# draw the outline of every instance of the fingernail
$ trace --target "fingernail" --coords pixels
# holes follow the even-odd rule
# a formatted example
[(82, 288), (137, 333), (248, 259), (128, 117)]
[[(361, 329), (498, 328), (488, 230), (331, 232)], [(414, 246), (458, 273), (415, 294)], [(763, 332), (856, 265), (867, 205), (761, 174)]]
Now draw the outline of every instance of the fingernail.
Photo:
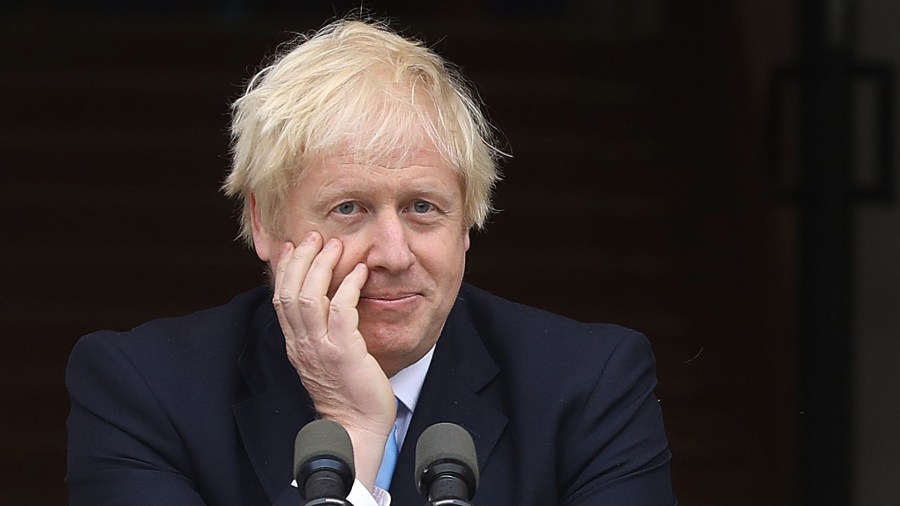
[(339, 240), (335, 238), (330, 238), (332, 239), (329, 239), (325, 246), (325, 249), (332, 250), (336, 249), (339, 245)]
[(292, 250), (293, 246), (291, 242), (286, 242), (283, 247), (283, 254), (287, 254)]
[(310, 231), (305, 235), (302, 244), (306, 245), (314, 241), (316, 236), (316, 234), (314, 231)]

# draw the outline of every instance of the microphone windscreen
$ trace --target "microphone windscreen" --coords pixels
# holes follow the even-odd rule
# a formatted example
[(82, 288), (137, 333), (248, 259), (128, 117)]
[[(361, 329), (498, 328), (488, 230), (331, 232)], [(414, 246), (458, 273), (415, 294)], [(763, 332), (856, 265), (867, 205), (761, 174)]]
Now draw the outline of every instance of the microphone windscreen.
[(312, 459), (328, 456), (341, 461), (351, 469), (351, 476), (355, 476), (352, 442), (346, 430), (339, 424), (333, 421), (325, 419), (320, 419), (309, 423), (302, 428), (296, 436), (294, 450), (294, 476), (297, 477), (303, 465)]
[(419, 438), (416, 447), (415, 478), (417, 483), (421, 482), (426, 467), (436, 462), (445, 461), (454, 461), (468, 467), (474, 475), (476, 488), (478, 483), (479, 471), (476, 452), (472, 438), (467, 431), (458, 425), (444, 422), (432, 425), (425, 430)]

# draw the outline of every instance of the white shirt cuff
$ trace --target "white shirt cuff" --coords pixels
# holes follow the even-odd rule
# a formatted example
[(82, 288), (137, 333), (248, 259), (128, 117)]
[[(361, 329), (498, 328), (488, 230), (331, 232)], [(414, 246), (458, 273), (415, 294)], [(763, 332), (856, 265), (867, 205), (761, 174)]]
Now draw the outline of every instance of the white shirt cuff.
[[(374, 492), (371, 494), (359, 480), (355, 479), (353, 485), (347, 499), (353, 506), (390, 506), (391, 502), (391, 496), (387, 491), (375, 486)], [(296, 488), (299, 487), (295, 479), (290, 485)]]
[(391, 496), (388, 492), (376, 486), (371, 494), (366, 487), (358, 480), (354, 480), (353, 485), (347, 500), (355, 506), (390, 506), (391, 502)]

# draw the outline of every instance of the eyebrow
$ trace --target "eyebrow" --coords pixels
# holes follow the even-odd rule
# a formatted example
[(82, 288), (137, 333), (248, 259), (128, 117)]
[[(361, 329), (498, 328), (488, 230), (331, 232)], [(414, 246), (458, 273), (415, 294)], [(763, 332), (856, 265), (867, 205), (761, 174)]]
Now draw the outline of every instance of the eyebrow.
[[(316, 192), (316, 196), (326, 198), (335, 197), (346, 194), (356, 194), (370, 191), (372, 188), (371, 181), (361, 182), (359, 178), (351, 177), (345, 177), (340, 179), (331, 181), (318, 187)], [(446, 194), (453, 193), (456, 189), (451, 185), (446, 184), (439, 178), (431, 176), (424, 176), (404, 183), (401, 189), (401, 193), (438, 194)], [(462, 194), (462, 187), (458, 189)], [(378, 184), (376, 181), (376, 188)]]

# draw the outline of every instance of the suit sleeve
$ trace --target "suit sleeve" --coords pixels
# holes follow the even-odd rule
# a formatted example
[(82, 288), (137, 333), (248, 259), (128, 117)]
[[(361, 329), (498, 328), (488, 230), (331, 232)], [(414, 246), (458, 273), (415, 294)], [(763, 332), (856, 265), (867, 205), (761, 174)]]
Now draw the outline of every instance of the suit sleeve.
[(66, 373), (66, 382), (72, 405), (68, 419), (68, 456), (66, 480), (72, 506), (145, 505), (175, 504), (189, 506), (203, 505), (204, 501), (186, 474), (190, 467), (189, 459), (174, 425), (143, 377), (116, 344), (113, 333), (100, 333), (84, 337), (76, 345), (71, 354)]
[(580, 413), (570, 418), (563, 433), (565, 453), (561, 458), (561, 476), (566, 477), (563, 504), (574, 506), (597, 506), (613, 504), (619, 506), (671, 506), (677, 502), (672, 492), (670, 465), (671, 456), (665, 434), (660, 406), (654, 391), (656, 385), (655, 360), (646, 337), (630, 331), (615, 348), (600, 370), (600, 374)]

